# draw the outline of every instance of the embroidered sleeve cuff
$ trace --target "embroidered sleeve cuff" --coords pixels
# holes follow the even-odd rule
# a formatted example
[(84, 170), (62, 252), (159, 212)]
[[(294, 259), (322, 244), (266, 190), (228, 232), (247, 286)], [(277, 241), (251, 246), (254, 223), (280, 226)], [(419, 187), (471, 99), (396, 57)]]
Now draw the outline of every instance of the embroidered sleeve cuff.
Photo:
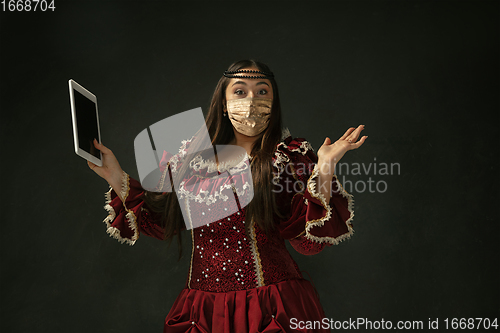
[(142, 203), (137, 202), (137, 199), (142, 193), (140, 184), (135, 180), (129, 177), (129, 175), (123, 171), (122, 178), (122, 184), (120, 193), (123, 199), (123, 203), (110, 185), (109, 191), (105, 193), (105, 204), (104, 208), (108, 212), (108, 216), (103, 221), (106, 225), (108, 234), (122, 243), (133, 245), (139, 236), (139, 230), (137, 224), (137, 214), (140, 213), (142, 207)]
[(345, 239), (350, 238), (354, 231), (351, 222), (354, 216), (353, 207), (353, 199), (352, 195), (346, 192), (335, 175), (332, 181), (332, 194), (330, 202), (326, 202), (326, 198), (317, 190), (317, 180), (319, 172), (317, 164), (307, 182), (307, 188), (303, 198), (308, 201), (308, 207), (306, 215), (306, 224), (304, 237), (310, 241), (320, 243), (337, 244)]

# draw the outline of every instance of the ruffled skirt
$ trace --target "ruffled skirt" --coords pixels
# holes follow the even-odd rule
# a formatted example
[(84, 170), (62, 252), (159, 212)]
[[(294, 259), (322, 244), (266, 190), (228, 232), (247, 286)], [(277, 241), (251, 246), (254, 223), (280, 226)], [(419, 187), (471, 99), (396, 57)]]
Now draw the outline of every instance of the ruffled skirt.
[(177, 298), (165, 320), (164, 333), (206, 333), (210, 332), (217, 333), (243, 333), (307, 332), (330, 332), (330, 330), (314, 329), (298, 329), (298, 322), (302, 321), (301, 326), (305, 327), (304, 321), (314, 321), (321, 322), (325, 317), (323, 309), (319, 301), (316, 290), (308, 280), (302, 279), (293, 279), (270, 285), (247, 290), (233, 291), (222, 293), (209, 292), (193, 289), (183, 289)]

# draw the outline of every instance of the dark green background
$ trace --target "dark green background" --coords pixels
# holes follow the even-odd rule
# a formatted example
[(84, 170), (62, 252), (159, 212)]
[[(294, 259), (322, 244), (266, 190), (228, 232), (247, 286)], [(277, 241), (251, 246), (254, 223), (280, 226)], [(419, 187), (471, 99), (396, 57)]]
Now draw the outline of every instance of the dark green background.
[(344, 175), (352, 181), (384, 180), (388, 186), (386, 193), (353, 193), (355, 197), (355, 237), (314, 256), (293, 255), (302, 269), (309, 272), (318, 291), (327, 316), (339, 320), (366, 318), (373, 320), (424, 320), (439, 318), (441, 327), (445, 318), (500, 317), (499, 250), (499, 158), (498, 154), (499, 96), (499, 2), (493, 1), (247, 2), (55, 1), (56, 11), (41, 13), (0, 12), (1, 138), (1, 328), (2, 332), (162, 332), (164, 318), (187, 279), (190, 251), (189, 233), (185, 233), (185, 255), (179, 263), (175, 247), (144, 236), (132, 247), (121, 244), (105, 233), (104, 193), (108, 187), (74, 151), (67, 80), (72, 78), (98, 96), (103, 143), (113, 150), (124, 170), (137, 179), (133, 140), (146, 126), (177, 113), (201, 106), (205, 111), (218, 79), (232, 61), (254, 57), (268, 64), (275, 73), (280, 90), (285, 121), (294, 136), (306, 137), (317, 150), (326, 136), (338, 139), (348, 127), (365, 123), (368, 139), (363, 147), (344, 156), (344, 163), (400, 163), (400, 175)]

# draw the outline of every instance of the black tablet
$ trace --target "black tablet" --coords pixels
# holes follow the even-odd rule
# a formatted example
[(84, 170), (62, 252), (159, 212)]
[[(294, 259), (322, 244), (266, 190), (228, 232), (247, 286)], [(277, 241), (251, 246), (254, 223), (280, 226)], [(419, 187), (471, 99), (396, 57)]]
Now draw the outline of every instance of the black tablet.
[(99, 143), (101, 142), (99, 122), (97, 103), (97, 99), (96, 96), (73, 80), (69, 79), (69, 89), (73, 128), (75, 153), (80, 156), (97, 165), (102, 167), (102, 156), (100, 151), (94, 147), (93, 141), (95, 137)]

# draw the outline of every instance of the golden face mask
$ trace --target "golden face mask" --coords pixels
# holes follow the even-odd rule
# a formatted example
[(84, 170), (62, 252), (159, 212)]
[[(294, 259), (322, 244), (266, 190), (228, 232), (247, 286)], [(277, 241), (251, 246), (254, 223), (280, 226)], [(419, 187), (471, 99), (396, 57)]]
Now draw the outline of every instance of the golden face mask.
[(239, 133), (248, 136), (255, 136), (263, 132), (267, 128), (271, 114), (272, 99), (247, 97), (240, 99), (227, 100), (227, 108), (228, 116), (232, 124)]

